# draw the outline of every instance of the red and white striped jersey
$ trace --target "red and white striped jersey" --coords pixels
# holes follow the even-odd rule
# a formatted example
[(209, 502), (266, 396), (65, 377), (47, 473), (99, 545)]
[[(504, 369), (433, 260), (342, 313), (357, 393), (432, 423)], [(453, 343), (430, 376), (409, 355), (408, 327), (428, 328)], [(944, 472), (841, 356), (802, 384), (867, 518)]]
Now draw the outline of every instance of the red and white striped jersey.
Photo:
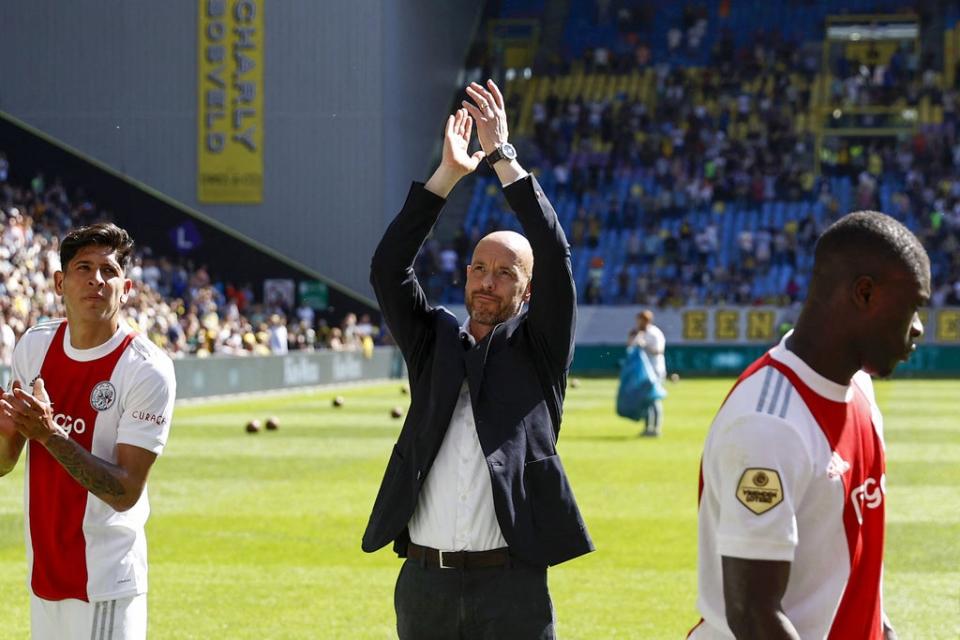
[(848, 386), (840, 385), (817, 374), (781, 342), (747, 369), (733, 388), (710, 427), (702, 459), (699, 513), (698, 607), (703, 619), (688, 636), (697, 640), (733, 638), (726, 621), (722, 581), (721, 556), (792, 562), (788, 585), (781, 605), (802, 639), (882, 639), (881, 583), (884, 528), (885, 464), (881, 420), (869, 375), (859, 371)]
[[(26, 332), (15, 349), (12, 374), (30, 392), (34, 380), (41, 375), (52, 403), (55, 422), (69, 433), (69, 437), (97, 457), (116, 463), (118, 444), (133, 445), (160, 454), (168, 437), (175, 396), (174, 368), (168, 356), (143, 337), (131, 333), (125, 323), (109, 341), (93, 349), (79, 350), (70, 346), (67, 322), (59, 320), (40, 324)], [(150, 512), (146, 488), (133, 509), (119, 513), (76, 482), (42, 446), (32, 441), (28, 443), (25, 488), (25, 533), (30, 587), (35, 595), (46, 600), (78, 599), (88, 601), (108, 600), (144, 593), (147, 589), (147, 557), (144, 525)]]

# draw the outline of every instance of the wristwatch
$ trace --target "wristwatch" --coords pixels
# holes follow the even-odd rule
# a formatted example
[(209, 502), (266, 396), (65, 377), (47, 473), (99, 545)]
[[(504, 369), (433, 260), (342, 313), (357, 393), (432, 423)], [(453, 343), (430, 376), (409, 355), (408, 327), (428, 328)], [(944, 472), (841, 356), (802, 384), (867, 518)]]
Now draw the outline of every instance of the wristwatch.
[(492, 167), (498, 162), (502, 160), (506, 160), (509, 162), (517, 158), (517, 153), (515, 147), (509, 143), (505, 142), (497, 147), (493, 152), (485, 157), (488, 164)]

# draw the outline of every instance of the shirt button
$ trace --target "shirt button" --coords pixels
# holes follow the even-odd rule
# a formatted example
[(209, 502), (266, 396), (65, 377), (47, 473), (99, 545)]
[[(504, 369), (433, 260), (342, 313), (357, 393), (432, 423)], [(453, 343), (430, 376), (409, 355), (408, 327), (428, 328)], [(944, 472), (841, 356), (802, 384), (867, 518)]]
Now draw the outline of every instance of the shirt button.
[(461, 494), (460, 497), (460, 501), (462, 502), (466, 502), (467, 498), (467, 495), (465, 494)]

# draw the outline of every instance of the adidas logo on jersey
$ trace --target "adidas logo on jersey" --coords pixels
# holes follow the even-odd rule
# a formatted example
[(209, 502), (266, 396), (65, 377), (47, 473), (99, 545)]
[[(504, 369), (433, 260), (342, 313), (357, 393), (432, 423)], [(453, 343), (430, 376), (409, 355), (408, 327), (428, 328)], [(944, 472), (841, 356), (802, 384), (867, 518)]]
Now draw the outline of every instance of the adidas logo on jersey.
[(863, 524), (863, 508), (875, 509), (881, 505), (885, 491), (885, 475), (882, 475), (879, 482), (869, 476), (863, 484), (853, 489), (850, 494), (850, 498), (859, 524)]
[(833, 479), (839, 478), (851, 468), (850, 463), (842, 459), (842, 457), (835, 451), (834, 451), (826, 469), (828, 478)]

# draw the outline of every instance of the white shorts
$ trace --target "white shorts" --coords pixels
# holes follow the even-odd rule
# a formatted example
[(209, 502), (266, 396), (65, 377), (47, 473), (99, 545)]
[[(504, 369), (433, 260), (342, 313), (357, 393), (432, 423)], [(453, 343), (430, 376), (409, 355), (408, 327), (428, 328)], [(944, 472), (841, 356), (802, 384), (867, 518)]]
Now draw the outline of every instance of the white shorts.
[(147, 594), (97, 602), (86, 602), (75, 599), (56, 601), (43, 600), (31, 593), (31, 640), (145, 640), (147, 633)]

